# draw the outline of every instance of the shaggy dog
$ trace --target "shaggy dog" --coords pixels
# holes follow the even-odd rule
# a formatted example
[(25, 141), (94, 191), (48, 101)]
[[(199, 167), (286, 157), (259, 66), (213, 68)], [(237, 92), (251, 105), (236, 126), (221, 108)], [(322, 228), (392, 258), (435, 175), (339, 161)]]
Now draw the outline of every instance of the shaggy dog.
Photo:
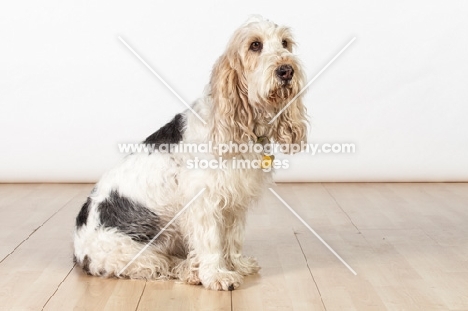
[[(226, 150), (225, 145), (257, 144), (266, 139), (284, 145), (299, 144), (306, 140), (307, 126), (305, 109), (300, 95), (291, 102), (304, 85), (305, 78), (299, 61), (292, 52), (294, 41), (289, 29), (259, 17), (253, 17), (235, 31), (224, 53), (214, 65), (209, 83), (202, 97), (193, 104), (192, 108), (198, 116), (189, 110), (182, 112), (144, 141), (152, 150), (128, 155), (120, 165), (106, 173), (98, 182), (77, 216), (74, 237), (75, 262), (89, 274), (98, 276), (155, 279), (175, 278), (190, 284), (202, 284), (211, 290), (233, 290), (240, 285), (244, 276), (256, 273), (260, 268), (255, 259), (241, 255), (247, 211), (260, 197), (271, 177), (271, 171), (257, 167), (236, 167), (235, 161), (243, 160), (257, 163), (266, 157), (262, 152)], [(181, 143), (209, 144), (213, 147), (209, 153), (161, 151), (157, 148), (165, 144)], [(222, 160), (225, 165), (218, 169), (187, 166), (195, 160)]]

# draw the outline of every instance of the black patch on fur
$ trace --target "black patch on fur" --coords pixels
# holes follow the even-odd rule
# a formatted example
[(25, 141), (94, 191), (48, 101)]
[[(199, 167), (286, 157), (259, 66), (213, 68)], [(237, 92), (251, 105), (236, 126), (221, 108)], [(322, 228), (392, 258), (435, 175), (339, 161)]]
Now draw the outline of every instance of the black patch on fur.
[(88, 214), (89, 216), (89, 207), (91, 203), (91, 199), (89, 197), (86, 202), (82, 207), (76, 219), (76, 227), (80, 227), (87, 224)]
[(86, 254), (81, 264), (82, 269), (88, 274), (92, 274), (90, 273), (90, 269), (89, 267), (91, 263), (91, 261), (87, 255)]
[(185, 124), (184, 118), (182, 114), (177, 114), (172, 120), (162, 127), (157, 131), (145, 139), (144, 144), (148, 144), (157, 149), (161, 144), (178, 144), (182, 140)]
[(141, 242), (148, 242), (158, 234), (160, 230), (159, 222), (159, 218), (156, 214), (140, 204), (120, 195), (117, 191), (111, 191), (110, 196), (105, 200), (99, 204), (98, 209), (100, 216), (100, 221), (102, 226), (110, 228), (116, 228), (123, 233), (129, 235), (134, 241)]

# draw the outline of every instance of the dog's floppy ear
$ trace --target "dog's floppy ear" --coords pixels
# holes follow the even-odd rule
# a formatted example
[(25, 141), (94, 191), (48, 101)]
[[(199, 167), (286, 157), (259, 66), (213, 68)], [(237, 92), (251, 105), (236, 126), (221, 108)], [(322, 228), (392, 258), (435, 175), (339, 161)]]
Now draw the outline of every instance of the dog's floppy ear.
[(244, 143), (251, 139), (256, 139), (253, 129), (253, 121), (254, 121), (252, 109), (248, 102), (248, 95), (247, 84), (243, 73), (243, 66), (239, 55), (236, 48), (230, 47), (218, 60), (214, 65), (210, 82), (211, 88), (211, 96), (213, 101), (214, 111), (214, 121), (212, 130), (213, 140), (216, 143), (225, 143), (231, 141), (235, 143)]
[[(306, 109), (300, 97), (290, 104), (288, 108), (283, 111), (274, 122), (273, 132), (272, 135), (275, 141), (281, 144), (287, 145), (296, 144), (301, 145), (301, 142), (307, 143), (307, 131), (308, 133), (307, 124)], [(286, 150), (295, 150), (291, 147)]]

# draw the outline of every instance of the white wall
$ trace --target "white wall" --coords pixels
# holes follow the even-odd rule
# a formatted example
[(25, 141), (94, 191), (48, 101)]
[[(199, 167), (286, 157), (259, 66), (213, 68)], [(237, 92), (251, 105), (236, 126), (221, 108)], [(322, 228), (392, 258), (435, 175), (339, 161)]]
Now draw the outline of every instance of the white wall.
[(199, 96), (208, 79), (213, 62), (221, 54), (230, 35), (250, 14), (256, 13), (292, 27), (300, 44), (298, 50), (310, 79), (355, 35), (358, 39), (310, 88), (306, 100), (311, 117), (311, 142), (346, 142), (356, 144), (356, 153), (351, 155), (301, 155), (291, 158), (291, 169), (278, 172), (277, 181), (468, 181), (468, 60), (468, 1), (324, 1), (320, 3), (308, 1), (242, 1), (195, 1), (185, 4), (167, 1), (137, 1), (133, 2), (97, 1), (73, 5), (60, 1), (18, 1), (0, 5), (0, 182), (42, 181), (55, 182), (96, 181), (103, 172), (117, 163), (122, 156), (117, 149), (117, 143), (140, 141), (185, 108), (117, 39), (118, 34), (125, 38), (185, 100), (191, 102)]

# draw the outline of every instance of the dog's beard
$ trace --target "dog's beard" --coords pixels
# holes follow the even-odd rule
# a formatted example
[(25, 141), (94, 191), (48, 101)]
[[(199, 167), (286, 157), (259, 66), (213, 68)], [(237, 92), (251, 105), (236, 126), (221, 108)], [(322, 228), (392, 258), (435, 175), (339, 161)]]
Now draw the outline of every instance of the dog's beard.
[(275, 106), (279, 106), (286, 101), (292, 100), (294, 97), (298, 92), (297, 88), (294, 81), (285, 82), (279, 81), (278, 81), (274, 83), (276, 85), (269, 91), (268, 101)]
[(257, 110), (261, 110), (267, 114), (275, 114), (290, 102), (301, 91), (302, 83), (298, 78), (294, 78), (291, 80), (286, 82), (282, 81), (273, 73), (262, 87), (261, 85), (249, 90), (249, 101)]

